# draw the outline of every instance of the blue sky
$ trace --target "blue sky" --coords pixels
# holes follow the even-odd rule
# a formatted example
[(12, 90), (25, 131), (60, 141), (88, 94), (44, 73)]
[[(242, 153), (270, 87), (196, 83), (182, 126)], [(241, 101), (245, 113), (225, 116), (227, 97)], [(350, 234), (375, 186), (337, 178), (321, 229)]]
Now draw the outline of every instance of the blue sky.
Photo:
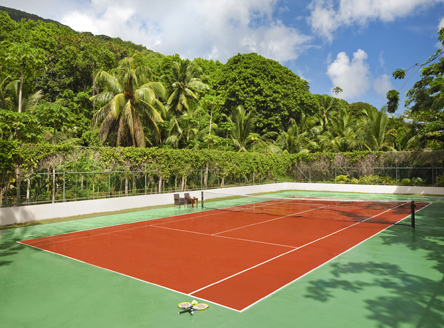
[[(196, 58), (217, 59), (225, 63), (227, 59), (236, 54), (253, 52), (278, 61), (309, 82), (312, 93), (331, 94), (332, 87), (339, 86), (345, 91), (338, 96), (350, 102), (363, 101), (379, 108), (385, 104), (385, 93), (390, 89), (399, 89), (405, 81), (392, 79), (392, 72), (397, 68), (408, 68), (417, 62), (422, 63), (437, 50), (437, 31), (444, 23), (444, 0), (211, 0), (165, 0), (161, 1), (143, 0), (20, 0), (0, 0), (0, 5), (22, 10), (59, 21), (78, 31), (89, 31), (95, 34), (103, 34), (128, 40), (167, 55), (178, 53), (183, 58)], [(405, 93), (419, 78), (418, 71), (400, 91), (403, 101)], [(402, 105), (397, 114), (404, 110)]]

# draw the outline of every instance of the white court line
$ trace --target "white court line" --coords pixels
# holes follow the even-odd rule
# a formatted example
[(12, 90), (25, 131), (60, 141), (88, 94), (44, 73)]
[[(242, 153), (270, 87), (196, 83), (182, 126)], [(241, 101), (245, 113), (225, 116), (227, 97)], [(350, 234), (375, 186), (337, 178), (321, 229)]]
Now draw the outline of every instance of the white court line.
[[(168, 290), (176, 292), (183, 295), (191, 296), (195, 293), (210, 286), (205, 287), (187, 294), (176, 290), (159, 285), (127, 275), (123, 274), (119, 272), (108, 269), (95, 265), (73, 258), (57, 253), (24, 243), (17, 241), (17, 243), (34, 248), (39, 249), (48, 253), (54, 254), (96, 267), (102, 269), (122, 275), (142, 282), (162, 288)], [(308, 272), (289, 283), (276, 290), (257, 301), (251, 304), (242, 310), (238, 310), (212, 301), (201, 298), (200, 299), (223, 307), (238, 312), (242, 312), (285, 287), (316, 269), (331, 261), (337, 257), (347, 252), (362, 243), (387, 229), (393, 226), (395, 223), (368, 238), (326, 262)], [(334, 234), (353, 226), (371, 219), (375, 217), (391, 210), (395, 209), (396, 207), (391, 209), (369, 218), (361, 222), (357, 222), (351, 226), (344, 228), (332, 234)], [(159, 220), (166, 217), (149, 220), (144, 220), (128, 223), (119, 224), (114, 226), (124, 225), (143, 222), (145, 221), (149, 222), (150, 221)], [(102, 228), (92, 228), (63, 234), (59, 234), (61, 235), (92, 230), (99, 229)], [(309, 244), (306, 244), (296, 249), (289, 251), (288, 253), (292, 252), (300, 248), (304, 247)], [(417, 212), (431, 205), (431, 202), (419, 210)], [(397, 223), (407, 218), (410, 214), (402, 219), (396, 222)], [(186, 213), (178, 215), (177, 216), (192, 214), (193, 213)], [(231, 237), (219, 236), (213, 236), (216, 237), (229, 238)], [(33, 238), (35, 239), (52, 237), (50, 236), (46, 237)], [(112, 225), (107, 227), (101, 227), (104, 228), (113, 227)], [(220, 282), (216, 282), (210, 285), (214, 285)], [(158, 227), (160, 226), (149, 225), (154, 227)], [(331, 235), (329, 235), (322, 237), (325, 238)], [(228, 277), (223, 280), (229, 279), (231, 277)], [(190, 232), (192, 231), (187, 231), (183, 230), (186, 232)], [(287, 253), (279, 255), (282, 256)], [(159, 228), (165, 228), (164, 226)], [(165, 229), (171, 229), (170, 227)], [(312, 241), (312, 243), (316, 241)], [(258, 266), (262, 264), (258, 264)], [(268, 260), (271, 261), (272, 259)]]
[[(82, 230), (66, 233), (44, 237), (39, 237), (25, 240), (29, 240), (50, 238), (72, 234), (94, 230), (97, 230), (110, 228), (127, 225), (136, 224), (144, 222), (148, 223), (144, 226), (124, 228), (118, 230), (114, 230), (110, 232), (97, 233), (92, 236), (85, 236), (66, 239), (66, 238), (61, 240), (48, 242), (49, 243), (40, 244), (40, 246), (44, 246), (44, 245), (60, 243), (68, 241), (79, 240), (92, 237), (107, 235), (116, 233), (120, 233), (126, 231), (144, 228), (149, 227), (159, 227), (158, 225), (163, 223), (148, 224), (151, 220), (158, 220), (166, 218), (170, 218), (168, 217), (159, 218), (150, 220), (144, 220), (135, 222), (119, 224), (110, 226), (101, 227)], [(195, 218), (189, 218), (176, 221), (171, 221), (167, 223), (184, 221), (185, 220), (196, 219)], [(214, 214), (209, 214), (198, 217), (201, 217), (215, 215), (219, 212), (215, 212)], [(178, 215), (177, 216), (185, 215), (194, 213), (187, 213)]]
[[(298, 212), (283, 216), (268, 220), (255, 223), (239, 227), (223, 231), (212, 234), (215, 235), (219, 234), (236, 230), (251, 226), (262, 224), (288, 217), (316, 210), (319, 210), (326, 207), (330, 206), (331, 205), (327, 205), (325, 206), (308, 210), (300, 212)], [(264, 214), (262, 215), (266, 215), (268, 214)], [(262, 213), (257, 213), (260, 214)]]
[[(351, 250), (369, 239), (374, 237), (397, 223), (402, 221), (409, 217), (412, 214), (410, 214), (392, 224), (388, 226), (382, 230), (376, 233), (357, 244), (353, 246), (341, 253), (327, 261), (309, 271), (290, 282), (270, 293), (239, 311), (242, 312), (253, 306), (261, 301), (265, 299), (298, 280), (307, 275), (313, 271), (330, 262), (340, 256)], [(430, 203), (425, 206), (417, 211), (415, 211), (415, 213), (431, 205), (431, 203)]]
[(292, 250), (286, 252), (282, 254), (265, 261), (246, 269), (232, 275), (210, 284), (192, 292), (189, 294), (191, 295), (198, 292), (227, 280), (260, 266), (276, 259), (300, 249), (314, 243), (336, 234), (342, 231), (350, 228), (387, 212), (395, 209), (400, 206), (405, 205), (403, 204), (398, 206), (368, 218), (360, 222), (355, 223), (349, 226), (343, 228), (327, 235), (305, 244)]
[[(60, 256), (82, 263), (101, 269), (114, 273), (142, 282), (171, 291), (184, 295), (188, 296), (192, 296), (189, 294), (173, 289), (147, 281), (128, 275), (109, 269), (96, 265), (71, 257), (58, 253), (43, 249), (42, 249), (38, 247), (26, 244), (19, 241), (17, 241), (17, 243), (30, 247), (41, 250), (42, 251)], [(228, 309), (233, 310), (237, 312), (241, 312), (239, 310), (229, 307), (225, 305), (221, 304), (202, 298), (199, 297), (199, 299), (215, 304)]]
[(256, 243), (266, 244), (269, 245), (285, 247), (290, 248), (295, 248), (295, 246), (284, 245), (265, 242), (253, 240), (238, 238), (233, 237), (221, 236), (210, 234), (193, 231), (188, 230), (184, 230), (175, 228), (158, 226), (158, 225), (153, 226), (153, 227), (183, 232), (204, 235), (211, 237), (215, 237), (229, 239), (244, 241)]

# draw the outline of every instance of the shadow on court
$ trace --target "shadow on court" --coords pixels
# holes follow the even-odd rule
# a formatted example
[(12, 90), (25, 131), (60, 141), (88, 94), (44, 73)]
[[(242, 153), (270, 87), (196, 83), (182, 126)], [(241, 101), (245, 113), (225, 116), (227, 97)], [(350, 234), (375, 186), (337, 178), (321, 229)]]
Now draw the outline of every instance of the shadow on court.
[[(309, 281), (304, 297), (322, 303), (338, 302), (338, 295), (356, 300), (365, 304), (368, 319), (376, 322), (375, 327), (414, 327), (418, 328), (433, 327), (444, 327), (444, 309), (443, 305), (444, 291), (444, 221), (442, 217), (442, 203), (438, 206), (430, 206), (417, 214), (418, 222), (416, 230), (405, 226), (394, 226), (375, 238), (366, 242), (362, 262), (353, 257), (353, 261), (333, 261), (330, 265), (330, 278)], [(370, 247), (370, 243), (378, 243), (374, 248), (375, 254)], [(377, 254), (382, 251), (387, 254)]]

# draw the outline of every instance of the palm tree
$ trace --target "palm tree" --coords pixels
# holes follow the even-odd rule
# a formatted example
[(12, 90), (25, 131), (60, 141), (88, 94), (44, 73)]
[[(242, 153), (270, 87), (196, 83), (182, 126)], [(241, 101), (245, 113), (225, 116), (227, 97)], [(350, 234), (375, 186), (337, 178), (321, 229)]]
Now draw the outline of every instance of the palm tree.
[(106, 140), (108, 135), (113, 128), (117, 128), (117, 146), (124, 144), (136, 147), (146, 147), (145, 135), (143, 129), (144, 123), (148, 124), (156, 142), (160, 142), (160, 132), (156, 122), (163, 122), (161, 115), (165, 110), (163, 105), (157, 98), (165, 99), (166, 95), (166, 91), (162, 84), (157, 82), (150, 82), (151, 72), (147, 66), (136, 66), (135, 56), (124, 59), (119, 68), (117, 77), (104, 71), (99, 71), (94, 78), (95, 83), (103, 87), (103, 91), (97, 95), (89, 99), (103, 106), (93, 115), (92, 126), (94, 128), (101, 122), (99, 135), (102, 145)]
[(176, 61), (172, 63), (172, 77), (169, 82), (173, 91), (172, 92), (167, 102), (167, 106), (173, 109), (176, 114), (181, 113), (184, 109), (189, 110), (193, 101), (198, 103), (197, 93), (201, 92), (210, 88), (203, 82), (199, 78), (203, 71), (187, 59), (178, 62)]
[(353, 119), (345, 108), (340, 110), (338, 117), (332, 119), (328, 129), (320, 139), (322, 142), (325, 148), (330, 150), (334, 152), (346, 152), (354, 150), (360, 147), (360, 143), (357, 137), (357, 127), (359, 130), (359, 124), (353, 121)]
[(365, 116), (365, 123), (363, 126), (363, 130), (365, 141), (365, 146), (370, 150), (376, 151), (381, 150), (385, 148), (391, 148), (385, 140), (388, 115), (386, 112), (386, 108), (385, 106), (379, 111), (376, 109), (370, 108), (363, 111)]
[(282, 131), (278, 139), (278, 142), (283, 150), (289, 153), (308, 153), (309, 151), (306, 146), (311, 142), (307, 137), (307, 132), (301, 132), (301, 128), (298, 125), (294, 120), (295, 119), (290, 119), (290, 125), (287, 131)]
[(335, 111), (337, 104), (337, 99), (328, 95), (317, 95), (318, 104), (318, 108), (319, 112), (318, 113), (320, 119), (324, 127), (328, 124), (330, 118), (336, 113)]
[(247, 151), (247, 145), (255, 140), (251, 136), (253, 125), (255, 121), (255, 117), (253, 116), (253, 112), (246, 113), (245, 109), (240, 104), (234, 111), (231, 117), (227, 117), (227, 119), (230, 123), (234, 124), (234, 128), (231, 132), (231, 136), (233, 143), (234, 147), (240, 151)]
[[(25, 90), (22, 90), (22, 98), (20, 102), (20, 80), (15, 80), (10, 82), (6, 85), (6, 79), (4, 79), (0, 85), (0, 108), (10, 110), (16, 112), (29, 112), (35, 110), (39, 100), (44, 96), (43, 91), (40, 90), (34, 93), (30, 93)], [(21, 101), (21, 111), (20, 111), (19, 104)]]

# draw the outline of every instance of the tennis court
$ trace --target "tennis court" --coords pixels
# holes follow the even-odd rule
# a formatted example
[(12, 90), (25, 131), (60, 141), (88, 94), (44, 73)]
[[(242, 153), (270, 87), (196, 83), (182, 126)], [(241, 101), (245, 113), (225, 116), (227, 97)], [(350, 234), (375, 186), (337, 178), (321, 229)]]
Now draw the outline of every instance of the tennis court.
[[(35, 227), (6, 230), (10, 240), (20, 241), (9, 251), (14, 261), (0, 266), (7, 269), (12, 265), (25, 277), (32, 278), (16, 268), (28, 264), (18, 260), (19, 253), (41, 259), (47, 276), (55, 280), (46, 281), (49, 290), (66, 305), (73, 303), (72, 290), (66, 300), (66, 279), (81, 286), (74, 300), (75, 306), (84, 310), (83, 302), (91, 304), (90, 296), (95, 299), (102, 297), (126, 298), (132, 293), (136, 309), (145, 304), (145, 310), (136, 314), (135, 325), (128, 322), (125, 326), (143, 326), (139, 319), (147, 315), (152, 326), (178, 326), (179, 322), (190, 322), (188, 318), (179, 317), (173, 308), (175, 304), (195, 298), (210, 303), (210, 309), (191, 318), (204, 326), (244, 326), (245, 320), (255, 322), (258, 311), (271, 306), (278, 314), (290, 306), (300, 306), (298, 319), (318, 321), (324, 316), (316, 314), (316, 308), (321, 308), (332, 299), (340, 299), (352, 304), (358, 293), (366, 302), (371, 300), (363, 289), (377, 290), (391, 279), (398, 279), (402, 266), (397, 261), (412, 267), (413, 272), (405, 274), (413, 280), (416, 257), (408, 258), (410, 244), (400, 240), (422, 236), (417, 232), (432, 228), (424, 223), (435, 218), (429, 214), (444, 206), (439, 200), (415, 197), (417, 229), (410, 227), (411, 202), (399, 200), (392, 196), (382, 201), (371, 195), (365, 195), (367, 199), (351, 199), (354, 195), (342, 194), (335, 196), (312, 192), (310, 197), (302, 197), (296, 192), (286, 192), (279, 195), (287, 198), (261, 197), (244, 197), (207, 193), (205, 197), (204, 209), (163, 209), (126, 214), (126, 220), (120, 215), (88, 220), (96, 221), (94, 225), (84, 220), (48, 225), (47, 229)], [(260, 327), (278, 321), (290, 327), (293, 315), (288, 313), (282, 317), (255, 323)], [(382, 245), (388, 237), (399, 242), (392, 243), (406, 250), (393, 253), (391, 261), (382, 260), (394, 248)], [(337, 326), (352, 326), (358, 323), (355, 312), (346, 317), (341, 314)], [(375, 275), (376, 285), (371, 287), (369, 277), (358, 283), (346, 277), (355, 274), (359, 276)], [(364, 315), (359, 326), (378, 326), (380, 319)], [(423, 269), (423, 275), (437, 277), (432, 265), (428, 263)], [(90, 295), (79, 282), (83, 278), (87, 285), (95, 282)], [(429, 278), (425, 291), (443, 283)], [(25, 284), (29, 290), (22, 295), (39, 288), (27, 280)], [(109, 279), (120, 282), (129, 288), (123, 291), (121, 285), (113, 286)], [(442, 322), (442, 310), (437, 312), (433, 322)], [(170, 313), (161, 324), (158, 313)], [(111, 309), (116, 309), (116, 305), (109, 306), (110, 299), (102, 300)], [(8, 318), (17, 324), (23, 318)], [(55, 312), (58, 324), (63, 316)], [(11, 289), (8, 299), (16, 299)], [(43, 283), (37, 273), (36, 284)], [(307, 304), (317, 305), (307, 311)], [(97, 325), (97, 318), (89, 320)], [(347, 299), (344, 290), (351, 293)], [(58, 291), (56, 285), (65, 286)], [(434, 229), (443, 228), (439, 223)], [(31, 266), (32, 271), (41, 270)], [(422, 316), (418, 308), (416, 314)], [(75, 326), (71, 322), (65, 326)], [(434, 237), (429, 235), (424, 240)]]

